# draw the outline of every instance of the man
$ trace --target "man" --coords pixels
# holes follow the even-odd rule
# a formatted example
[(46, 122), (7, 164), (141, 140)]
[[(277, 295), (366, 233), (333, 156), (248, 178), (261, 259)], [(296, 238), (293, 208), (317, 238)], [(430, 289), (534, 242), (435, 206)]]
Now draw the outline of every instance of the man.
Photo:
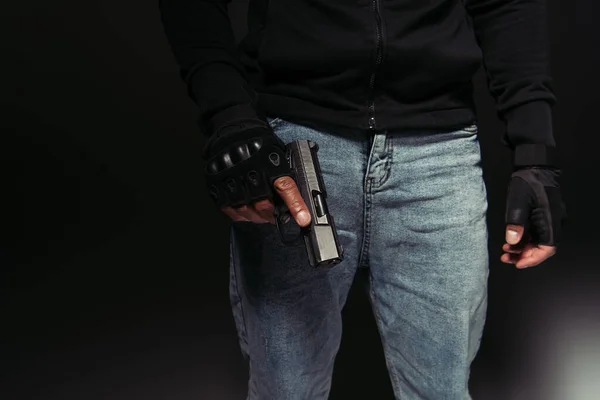
[[(513, 151), (514, 172), (509, 182), (503, 262), (522, 268), (536, 266), (555, 253), (565, 209), (560, 197), (551, 114), (555, 97), (549, 85), (544, 0), (359, 0), (353, 1), (251, 0), (248, 12), (248, 32), (239, 45), (235, 44), (225, 0), (161, 0), (160, 7), (164, 28), (190, 95), (199, 107), (201, 132), (208, 138), (202, 155), (207, 161), (207, 182), (217, 206), (231, 218), (231, 300), (242, 350), (250, 365), (248, 400), (319, 400), (328, 398), (334, 361), (342, 335), (341, 312), (357, 268), (369, 268), (371, 299), (395, 396), (399, 399), (468, 399), (469, 367), (478, 350), (486, 314), (488, 265), (487, 196), (482, 174), (472, 79), (483, 62), (500, 117), (507, 125), (502, 142)], [(307, 227), (310, 215), (294, 181), (284, 169), (270, 161), (267, 152), (285, 156), (283, 145), (301, 139), (316, 141), (329, 206), (344, 253), (343, 262), (330, 268), (310, 268), (304, 245), (284, 246), (274, 223), (274, 199), (281, 198), (299, 225)]]

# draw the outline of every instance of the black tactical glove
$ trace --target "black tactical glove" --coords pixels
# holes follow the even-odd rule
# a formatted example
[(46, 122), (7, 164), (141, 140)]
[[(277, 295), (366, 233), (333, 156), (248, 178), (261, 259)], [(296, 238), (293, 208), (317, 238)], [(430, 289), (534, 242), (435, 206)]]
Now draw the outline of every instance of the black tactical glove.
[(258, 118), (254, 112), (245, 105), (235, 106), (220, 113), (211, 120), (212, 134), (204, 146), (202, 156), (207, 162), (205, 174), (207, 186), (211, 196), (219, 208), (226, 206), (237, 207), (244, 205), (251, 205), (260, 199), (274, 199), (276, 195), (273, 188), (273, 181), (282, 176), (292, 176), (292, 170), (287, 159), (285, 144), (274, 133), (268, 122)]
[(562, 199), (558, 180), (562, 173), (560, 169), (556, 167), (554, 149), (539, 145), (522, 145), (514, 152), (514, 171), (511, 176), (508, 189), (505, 219), (507, 224), (520, 225), (524, 227), (524, 238), (528, 233), (531, 241), (536, 244), (555, 246), (561, 241), (562, 226), (567, 216), (566, 207)]

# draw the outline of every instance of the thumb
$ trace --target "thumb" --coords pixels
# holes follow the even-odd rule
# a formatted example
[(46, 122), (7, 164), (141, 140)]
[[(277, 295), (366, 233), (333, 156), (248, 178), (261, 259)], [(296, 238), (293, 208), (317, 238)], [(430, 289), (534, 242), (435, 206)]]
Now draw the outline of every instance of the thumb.
[(514, 245), (518, 243), (522, 238), (523, 237), (524, 227), (521, 225), (508, 224), (506, 227), (506, 231), (505, 236), (506, 242), (512, 245)]

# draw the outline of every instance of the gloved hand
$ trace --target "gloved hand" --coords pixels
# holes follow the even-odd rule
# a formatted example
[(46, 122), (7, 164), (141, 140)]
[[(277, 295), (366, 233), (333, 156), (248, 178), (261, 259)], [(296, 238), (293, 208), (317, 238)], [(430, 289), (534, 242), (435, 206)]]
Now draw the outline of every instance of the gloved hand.
[(244, 116), (240, 109), (233, 108), (219, 115), (220, 120), (215, 123), (215, 130), (204, 146), (201, 157), (207, 162), (205, 174), (206, 182), (209, 192), (215, 203), (222, 211), (235, 221), (246, 221), (258, 223), (275, 223), (275, 203), (282, 201), (300, 227), (310, 224), (310, 215), (292, 175), (293, 171), (287, 159), (286, 146), (275, 134), (267, 122), (252, 116)]
[(506, 253), (501, 256), (502, 262), (514, 264), (518, 269), (536, 266), (556, 253), (556, 247), (561, 239), (562, 225), (567, 216), (566, 207), (562, 199), (558, 179), (562, 173), (560, 169), (549, 166), (528, 166), (516, 168), (511, 177), (508, 189), (505, 218), (506, 226), (506, 243), (502, 248)]

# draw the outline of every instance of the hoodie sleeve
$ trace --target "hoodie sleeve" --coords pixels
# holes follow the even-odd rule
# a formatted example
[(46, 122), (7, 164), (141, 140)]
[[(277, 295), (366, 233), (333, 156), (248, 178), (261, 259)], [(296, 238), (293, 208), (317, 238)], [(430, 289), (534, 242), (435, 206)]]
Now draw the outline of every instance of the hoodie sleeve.
[(527, 147), (529, 152), (537, 148), (541, 154), (556, 146), (552, 126), (552, 106), (557, 102), (551, 86), (551, 78), (549, 70), (549, 50), (545, 0), (465, 0), (467, 11), (471, 18), (476, 37), (483, 54), (483, 61), (489, 90), (496, 102), (498, 117), (506, 123), (503, 143), (513, 150), (519, 147)]
[(189, 96), (199, 106), (199, 123), (201, 131), (205, 136), (211, 136), (213, 129), (209, 120), (223, 111), (231, 115), (231, 110), (244, 110), (244, 114), (239, 118), (258, 117), (256, 109), (256, 93), (249, 85), (246, 78), (245, 71), (238, 58), (234, 34), (228, 12), (228, 5), (231, 0), (159, 0), (159, 8), (164, 31), (180, 71), (181, 77), (187, 86)]

